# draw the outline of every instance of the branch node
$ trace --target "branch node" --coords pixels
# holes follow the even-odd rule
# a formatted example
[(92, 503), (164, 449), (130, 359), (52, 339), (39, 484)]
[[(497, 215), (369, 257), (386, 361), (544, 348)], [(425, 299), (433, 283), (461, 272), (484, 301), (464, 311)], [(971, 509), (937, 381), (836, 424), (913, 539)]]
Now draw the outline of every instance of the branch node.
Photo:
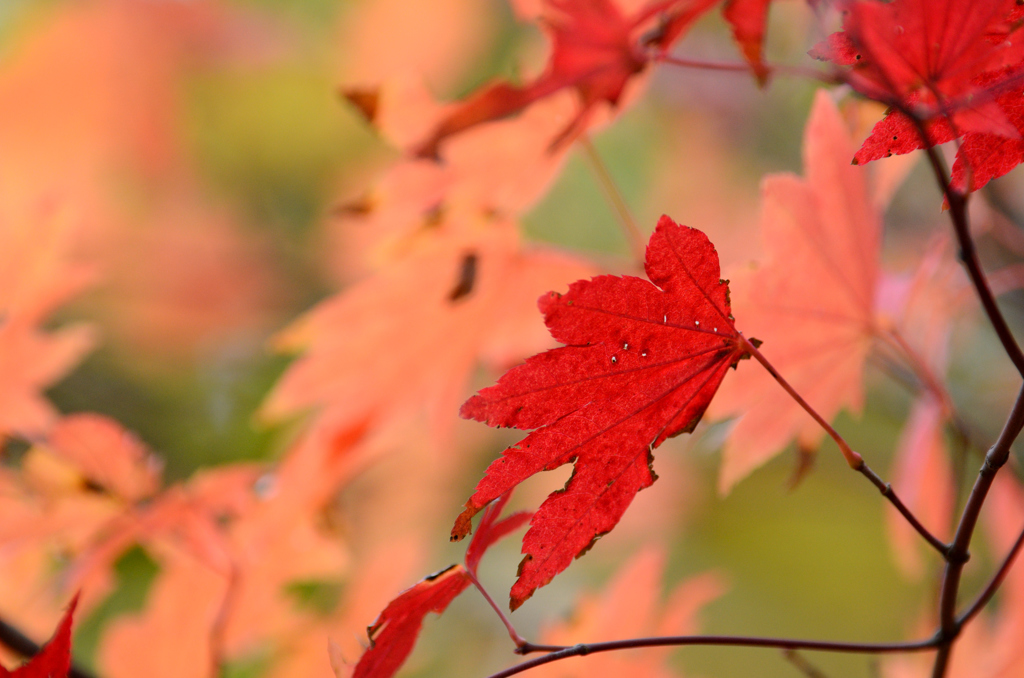
[(970, 552), (967, 550), (961, 550), (953, 549), (951, 544), (946, 550), (945, 556), (947, 561), (952, 564), (957, 564), (961, 565), (965, 564), (970, 560), (971, 556)]

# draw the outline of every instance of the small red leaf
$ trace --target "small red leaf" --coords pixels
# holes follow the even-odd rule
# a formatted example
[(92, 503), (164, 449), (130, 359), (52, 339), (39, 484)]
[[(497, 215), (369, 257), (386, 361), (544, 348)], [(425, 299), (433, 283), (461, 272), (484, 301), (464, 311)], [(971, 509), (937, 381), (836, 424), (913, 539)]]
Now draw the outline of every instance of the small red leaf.
[(744, 57), (751, 67), (762, 86), (766, 82), (768, 75), (768, 70), (762, 59), (764, 34), (768, 16), (768, 6), (772, 0), (727, 0), (723, 12), (724, 17), (732, 27), (734, 37), (739, 46)]
[(354, 669), (353, 678), (388, 678), (396, 673), (413, 649), (427, 612), (442, 613), (453, 600), (471, 584), (466, 569), (459, 565), (454, 565), (428, 577), (402, 593), (387, 606), (368, 629), (371, 644)]
[(71, 663), (71, 631), (73, 614), (78, 602), (77, 593), (69, 605), (53, 636), (31, 660), (22, 666), (12, 671), (0, 666), (0, 678), (67, 678)]
[(512, 589), (513, 610), (615, 526), (637, 492), (653, 484), (652, 450), (670, 436), (693, 430), (729, 368), (744, 356), (743, 344), (730, 315), (727, 284), (721, 280), (717, 252), (704, 234), (662, 217), (647, 249), (646, 270), (651, 282), (635, 277), (603, 276), (573, 283), (565, 296), (552, 293), (539, 300), (550, 333), (566, 346), (534, 356), (462, 405), (461, 415), (494, 425), (536, 430), (492, 463), (453, 528), (452, 537), (459, 540), (469, 532), (471, 517), (482, 508), (533, 474), (573, 462), (575, 471), (565, 489), (550, 495), (538, 510), (525, 537), (518, 581)]
[(481, 520), (466, 552), (465, 561), (466, 567), (475, 575), (482, 556), (492, 545), (505, 536), (528, 522), (533, 515), (531, 512), (518, 512), (510, 515), (503, 519), (498, 520), (499, 515), (506, 504), (511, 493), (506, 493), (488, 507)]
[(500, 82), (485, 88), (463, 103), (442, 121), (417, 151), (421, 156), (436, 157), (439, 143), (447, 137), (484, 122), (496, 120), (520, 111), (531, 103), (567, 87), (574, 87), (581, 97), (582, 109), (577, 119), (561, 134), (556, 142), (571, 135), (584, 120), (589, 110), (600, 101), (616, 104), (628, 80), (646, 66), (646, 59), (634, 42), (635, 22), (627, 18), (612, 0), (548, 0), (549, 13), (546, 22), (553, 44), (551, 59), (545, 72), (530, 84), (520, 87)]

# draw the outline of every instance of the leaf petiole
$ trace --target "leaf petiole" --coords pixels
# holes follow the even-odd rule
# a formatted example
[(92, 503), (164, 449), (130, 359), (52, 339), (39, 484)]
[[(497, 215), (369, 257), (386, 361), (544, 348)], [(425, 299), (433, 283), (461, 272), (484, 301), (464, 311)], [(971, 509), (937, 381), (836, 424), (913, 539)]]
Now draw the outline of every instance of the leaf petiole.
[(951, 547), (933, 535), (914, 515), (898, 497), (890, 484), (886, 482), (865, 463), (861, 455), (854, 451), (830, 424), (786, 381), (755, 346), (740, 333), (739, 337), (744, 349), (760, 363), (786, 391), (829, 435), (838, 445), (850, 468), (864, 475), (924, 539), (946, 559)]
[(743, 345), (744, 351), (756, 359), (772, 376), (782, 387), (826, 432), (836, 443), (851, 469), (859, 471), (865, 464), (861, 455), (854, 451), (849, 445), (827, 421), (788, 383), (759, 351), (756, 346), (740, 333), (739, 338)]

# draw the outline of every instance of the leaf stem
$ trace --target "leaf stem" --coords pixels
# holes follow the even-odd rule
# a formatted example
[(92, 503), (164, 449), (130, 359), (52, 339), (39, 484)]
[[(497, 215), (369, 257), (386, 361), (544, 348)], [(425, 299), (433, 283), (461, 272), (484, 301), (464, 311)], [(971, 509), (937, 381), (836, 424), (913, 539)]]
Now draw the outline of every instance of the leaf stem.
[(690, 636), (676, 636), (648, 637), (605, 642), (574, 645), (518, 664), (493, 674), (488, 678), (504, 678), (521, 673), (539, 666), (572, 657), (607, 652), (648, 647), (683, 646), (710, 646), (775, 648), (785, 650), (805, 650), (865, 654), (897, 653), (923, 651), (935, 648), (939, 642), (935, 637), (925, 640), (895, 643), (858, 643), (819, 641), (795, 639), (745, 636), (694, 635)]
[(465, 573), (473, 584), (496, 613), (507, 630), (511, 639), (516, 646), (515, 652), (522, 655), (540, 651), (552, 652), (564, 649), (564, 646), (540, 645), (531, 643), (518, 634), (508, 617), (496, 603), (471, 569), (467, 567)]
[(642, 234), (622, 194), (590, 138), (588, 134), (583, 133), (579, 136), (578, 141), (590, 166), (598, 180), (606, 199), (612, 207), (629, 244), (632, 255), (642, 266), (646, 256), (646, 240)]
[(740, 338), (744, 345), (744, 350), (754, 357), (771, 375), (783, 388), (826, 432), (837, 444), (851, 469), (859, 471), (865, 464), (862, 456), (853, 450), (849, 445), (821, 415), (785, 380), (756, 347), (741, 334)]
[(795, 668), (809, 678), (826, 678), (825, 674), (818, 669), (795, 650), (791, 649), (784, 649), (783, 655)]
[(784, 389), (828, 434), (837, 444), (851, 469), (857, 471), (867, 478), (925, 540), (929, 544), (945, 557), (948, 552), (949, 546), (929, 532), (898, 497), (890, 484), (886, 482), (870, 468), (861, 455), (854, 451), (842, 437), (777, 371), (756, 347), (741, 334), (741, 341), (745, 344), (744, 348), (763, 366)]
[(909, 343), (899, 330), (894, 327), (880, 331), (876, 334), (884, 341), (888, 343), (904, 356), (912, 371), (917, 377), (926, 390), (930, 391), (942, 406), (944, 410), (944, 414), (956, 427), (960, 428), (956, 415), (955, 405), (949, 393), (922, 356)]
[[(1020, 374), (1024, 377), (1024, 355), (997, 304), (980, 264), (973, 239), (970, 233), (966, 210), (966, 196), (952, 189), (944, 164), (933, 146), (929, 146), (925, 149), (934, 174), (949, 205), (950, 214), (959, 248), (959, 257), (965, 268), (985, 311), (994, 329), (1008, 356)], [(927, 147), (928, 137), (922, 123), (915, 117), (911, 116), (917, 126), (923, 142)]]
[(919, 534), (931, 546), (942, 556), (946, 558), (950, 546), (932, 534), (903, 503), (895, 493), (890, 483), (883, 481), (865, 462), (859, 470), (896, 509)]
[[(749, 64), (737, 62), (717, 62), (679, 58), (660, 50), (651, 56), (651, 60), (657, 62), (684, 68), (703, 70), (749, 73), (751, 69)], [(822, 71), (794, 66), (765, 64), (767, 78), (777, 75), (808, 78), (827, 84), (839, 84), (843, 81), (837, 75)]]
[[(957, 597), (963, 569), (969, 558), (968, 548), (983, 505), (997, 472), (1006, 462), (1009, 456), (1010, 447), (1024, 427), (1024, 385), (1022, 387), (1000, 434), (996, 441), (988, 451), (960, 518), (955, 535), (946, 555), (947, 562), (943, 575), (939, 604), (939, 619), (940, 625), (938, 636), (941, 640), (931, 678), (944, 678), (953, 642), (959, 634), (964, 622), (956, 616)], [(992, 589), (993, 594), (998, 585), (998, 581)]]

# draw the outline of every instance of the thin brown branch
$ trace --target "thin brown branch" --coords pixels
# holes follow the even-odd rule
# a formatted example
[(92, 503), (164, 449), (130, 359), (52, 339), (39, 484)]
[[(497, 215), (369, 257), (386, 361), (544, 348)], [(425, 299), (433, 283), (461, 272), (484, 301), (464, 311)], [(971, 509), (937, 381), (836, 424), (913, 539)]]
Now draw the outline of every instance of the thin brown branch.
[[(687, 59), (673, 56), (664, 52), (657, 52), (651, 56), (651, 60), (656, 62), (689, 69), (725, 72), (750, 73), (751, 69), (749, 64), (738, 62), (717, 62), (695, 59)], [(774, 76), (786, 76), (812, 79), (827, 84), (839, 84), (843, 81), (833, 73), (795, 66), (776, 64), (764, 64), (768, 79)]]
[(945, 557), (949, 549), (949, 545), (936, 537), (929, 531), (903, 503), (896, 494), (889, 483), (884, 481), (865, 463), (857, 470), (868, 479), (897, 510), (928, 544)]
[(493, 674), (488, 678), (506, 678), (546, 664), (572, 657), (614, 651), (650, 647), (712, 646), (766, 648), (864, 654), (890, 654), (923, 651), (933, 649), (938, 645), (937, 637), (918, 641), (891, 643), (856, 643), (745, 636), (696, 635), (692, 636), (672, 636), (639, 638), (598, 643), (578, 644), (526, 661)]
[(953, 642), (959, 634), (963, 623), (956, 615), (957, 598), (963, 569), (969, 557), (969, 547), (981, 510), (998, 470), (1005, 464), (1009, 456), (1010, 447), (1024, 427), (1024, 387), (1022, 387), (1000, 434), (993, 446), (989, 449), (964, 508), (953, 540), (946, 555), (947, 563), (943, 575), (939, 604), (939, 637), (941, 641), (932, 674), (932, 678), (944, 678)]
[[(930, 146), (925, 149), (932, 169), (949, 205), (949, 210), (959, 248), (959, 257), (965, 268), (984, 310), (1007, 354), (1019, 373), (1024, 377), (1024, 355), (999, 308), (980, 264), (973, 239), (970, 233), (966, 210), (966, 196), (952, 189), (944, 164), (934, 147)], [(916, 118), (912, 118), (918, 127), (918, 131), (924, 144), (928, 145), (928, 137), (922, 123)]]

